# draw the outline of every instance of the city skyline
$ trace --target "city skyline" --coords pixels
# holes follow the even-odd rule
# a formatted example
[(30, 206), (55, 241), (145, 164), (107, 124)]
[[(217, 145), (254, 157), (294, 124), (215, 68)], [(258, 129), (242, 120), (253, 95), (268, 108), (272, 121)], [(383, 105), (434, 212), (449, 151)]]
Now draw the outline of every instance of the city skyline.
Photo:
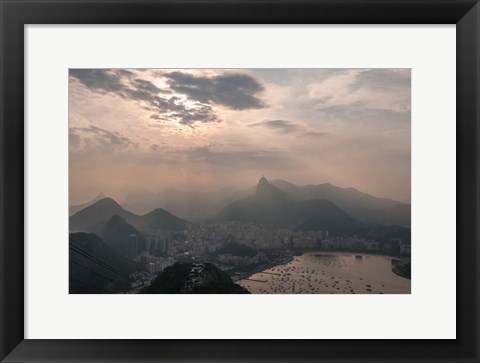
[(71, 69), (69, 82), (70, 205), (91, 201), (100, 191), (121, 201), (130, 192), (144, 190), (154, 192), (162, 190), (209, 191), (224, 187), (247, 188), (255, 185), (260, 176), (265, 175), (270, 179), (285, 179), (298, 185), (331, 183), (341, 187), (354, 187), (366, 193), (410, 203), (410, 138), (411, 134), (410, 111), (410, 69), (116, 69)]

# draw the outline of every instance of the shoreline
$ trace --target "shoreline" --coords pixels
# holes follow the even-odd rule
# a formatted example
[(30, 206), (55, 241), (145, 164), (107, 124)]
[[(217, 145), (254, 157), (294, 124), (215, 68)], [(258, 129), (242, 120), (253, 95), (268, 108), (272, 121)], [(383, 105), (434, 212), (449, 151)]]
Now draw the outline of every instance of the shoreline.
[[(246, 276), (232, 282), (236, 283), (240, 281), (249, 279), (253, 274), (261, 273), (274, 267), (286, 265), (292, 261), (296, 257), (300, 257), (304, 255), (319, 254), (343, 255), (354, 256), (371, 256), (384, 257), (394, 259), (398, 259), (401, 257), (395, 256), (382, 254), (359, 252), (336, 251), (315, 250), (311, 250), (303, 252), (301, 256), (292, 256), (287, 260), (289, 261), (277, 264), (268, 265), (269, 267), (260, 269), (262, 270), (257, 270), (250, 272)], [(394, 270), (397, 267), (392, 267), (391, 271), (400, 277), (407, 279), (411, 281), (411, 278), (399, 271), (398, 272)]]
[(260, 269), (261, 270), (253, 270), (243, 277), (237, 280), (233, 280), (233, 282), (237, 283), (237, 281), (245, 280), (252, 276), (253, 275), (270, 269), (274, 267), (285, 265), (291, 262), (295, 256), (291, 256), (291, 257), (287, 259), (288, 258), (284, 259), (289, 261), (286, 262), (284, 261), (280, 263), (270, 264), (272, 265), (267, 265), (268, 267)]
[(409, 276), (404, 274), (395, 267), (393, 269), (392, 267), (392, 272), (399, 276), (400, 277), (407, 279), (411, 281), (411, 275), (409, 278)]

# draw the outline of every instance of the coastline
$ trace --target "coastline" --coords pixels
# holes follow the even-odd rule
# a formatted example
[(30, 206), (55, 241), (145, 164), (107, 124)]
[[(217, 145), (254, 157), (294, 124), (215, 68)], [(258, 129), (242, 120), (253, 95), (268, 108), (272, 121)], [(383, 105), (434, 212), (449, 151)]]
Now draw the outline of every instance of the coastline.
[(392, 268), (392, 272), (399, 276), (400, 277), (410, 280), (411, 280), (411, 276), (406, 275), (402, 273), (402, 272), (397, 269), (397, 267), (393, 267), (395, 268)]
[[(302, 253), (302, 255), (316, 254), (316, 253), (336, 255), (344, 255), (367, 256), (382, 256), (388, 258), (395, 259), (399, 259), (399, 256), (394, 256), (390, 255), (373, 253), (357, 252), (348, 251), (322, 250), (307, 250)], [(249, 279), (253, 274), (261, 273), (274, 267), (286, 265), (292, 261), (296, 256), (291, 256), (290, 258), (286, 259), (280, 263), (270, 264), (272, 265), (266, 265), (269, 267), (263, 267), (260, 269), (256, 269), (250, 272), (243, 277), (235, 280), (232, 279), (235, 284), (239, 281)], [(410, 280), (412, 279), (404, 274), (395, 266), (390, 270), (394, 273), (400, 277)]]
[(261, 270), (260, 268), (258, 268), (253, 270), (246, 275), (241, 278), (234, 280), (232, 277), (232, 281), (236, 283), (238, 281), (247, 279), (253, 275), (270, 269), (274, 267), (285, 265), (291, 262), (295, 256), (290, 256), (292, 257), (286, 258), (280, 263), (274, 263), (269, 265), (265, 265), (268, 267), (262, 266)]

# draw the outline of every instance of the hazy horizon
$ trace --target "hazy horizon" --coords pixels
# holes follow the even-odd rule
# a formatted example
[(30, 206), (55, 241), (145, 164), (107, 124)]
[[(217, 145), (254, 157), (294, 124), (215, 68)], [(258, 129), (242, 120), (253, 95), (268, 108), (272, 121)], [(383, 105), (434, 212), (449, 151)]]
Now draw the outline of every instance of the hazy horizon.
[(410, 69), (114, 69), (71, 69), (69, 80), (69, 134), (70, 206), (92, 201), (100, 192), (122, 203), (129, 192), (158, 192), (169, 190), (209, 192), (224, 188), (247, 189), (255, 186), (262, 174), (269, 180), (285, 180), (297, 185), (306, 185), (330, 183), (343, 188), (354, 188), (371, 195), (410, 203), (410, 158), (411, 150)]

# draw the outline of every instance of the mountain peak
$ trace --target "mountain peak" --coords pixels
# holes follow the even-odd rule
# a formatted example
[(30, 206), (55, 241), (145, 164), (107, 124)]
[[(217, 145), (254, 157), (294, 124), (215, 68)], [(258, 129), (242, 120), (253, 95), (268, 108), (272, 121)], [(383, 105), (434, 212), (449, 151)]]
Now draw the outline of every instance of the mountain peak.
[(114, 199), (109, 197), (105, 197), (105, 198), (99, 200), (94, 204), (93, 205), (109, 206), (116, 207), (121, 207)]
[(258, 200), (262, 200), (262, 202), (266, 202), (271, 203), (269, 202), (282, 203), (287, 203), (289, 198), (281, 189), (272, 184), (263, 176), (258, 183), (256, 190), (255, 197)]
[(70, 231), (89, 231), (89, 228), (101, 222), (105, 222), (115, 215), (119, 216), (130, 222), (136, 218), (137, 216), (125, 210), (112, 198), (106, 197), (79, 211), (70, 217)]
[(270, 185), (270, 184), (267, 179), (263, 176), (259, 179), (257, 186), (257, 189), (259, 186), (266, 185)]
[(256, 193), (257, 195), (268, 191), (275, 187), (271, 184), (269, 182), (263, 175), (259, 180), (258, 185), (257, 183)]
[(162, 208), (155, 208), (155, 209), (148, 213), (146, 214), (149, 215), (167, 215), (172, 214), (166, 210)]

